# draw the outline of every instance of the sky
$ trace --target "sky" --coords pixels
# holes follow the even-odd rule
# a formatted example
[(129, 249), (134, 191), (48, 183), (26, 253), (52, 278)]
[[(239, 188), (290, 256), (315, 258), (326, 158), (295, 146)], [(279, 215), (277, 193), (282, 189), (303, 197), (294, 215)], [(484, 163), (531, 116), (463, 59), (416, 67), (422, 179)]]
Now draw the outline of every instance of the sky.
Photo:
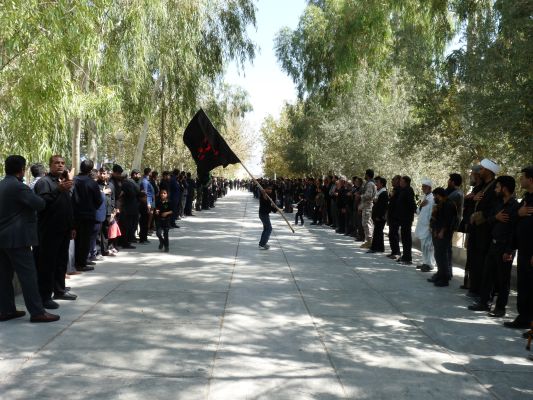
[[(256, 5), (256, 28), (250, 28), (248, 32), (251, 38), (258, 47), (255, 59), (250, 63), (246, 63), (243, 71), (238, 71), (234, 63), (230, 64), (225, 79), (227, 83), (240, 86), (248, 92), (249, 98), (253, 111), (247, 115), (246, 120), (247, 124), (251, 130), (258, 132), (265, 117), (270, 114), (277, 117), (284, 103), (288, 101), (294, 103), (297, 96), (296, 88), (291, 79), (282, 71), (275, 54), (274, 47), (274, 39), (279, 30), (286, 26), (295, 30), (306, 5), (306, 0), (257, 0)], [(254, 150), (252, 158), (249, 162), (249, 167), (254, 174), (261, 174), (260, 160), (263, 149), (258, 145)]]

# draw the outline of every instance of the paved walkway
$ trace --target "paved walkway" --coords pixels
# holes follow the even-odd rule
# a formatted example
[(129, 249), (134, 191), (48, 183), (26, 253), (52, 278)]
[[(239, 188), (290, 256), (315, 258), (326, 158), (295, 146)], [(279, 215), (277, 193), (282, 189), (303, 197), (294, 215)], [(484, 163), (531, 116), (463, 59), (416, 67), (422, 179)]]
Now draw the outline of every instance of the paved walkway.
[(500, 321), (466, 310), (467, 302), (457, 280), (450, 288), (435, 288), (426, 282), (427, 275), (379, 256), (366, 255), (349, 239), (322, 227), (305, 226), (292, 235), (277, 216), (273, 216), (274, 231), (269, 252), (256, 249), (260, 230), (256, 202), (249, 193), (233, 192), (214, 208), (182, 222), (182, 229), (172, 231), (171, 254), (159, 253), (155, 242), (99, 264), (95, 272), (73, 277), (69, 282), (80, 297), (76, 302), (61, 302), (61, 322), (50, 324), (30, 324), (27, 318), (0, 324), (0, 399), (7, 399), (319, 399), (533, 399), (533, 363), (526, 359), (525, 343), (518, 332), (503, 328)]

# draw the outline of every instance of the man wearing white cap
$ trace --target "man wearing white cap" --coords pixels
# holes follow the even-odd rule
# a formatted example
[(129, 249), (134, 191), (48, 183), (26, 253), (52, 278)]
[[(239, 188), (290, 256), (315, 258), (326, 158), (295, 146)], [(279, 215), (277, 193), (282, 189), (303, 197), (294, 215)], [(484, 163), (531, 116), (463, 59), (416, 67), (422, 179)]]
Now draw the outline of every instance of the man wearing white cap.
[(476, 298), (480, 296), (481, 285), (484, 273), (485, 257), (490, 247), (491, 239), (491, 228), (486, 220), (493, 214), (497, 201), (497, 197), (495, 191), (495, 176), (499, 173), (500, 168), (494, 161), (487, 159), (483, 159), (480, 164), (481, 167), (479, 173), (483, 183), (482, 189), (474, 196), (475, 208), (470, 220), (472, 227), (471, 231), (472, 233), (470, 240), (474, 240), (472, 251), (472, 255), (470, 277), (470, 287), (468, 296)]
[(432, 270), (435, 263), (433, 242), (430, 227), (430, 223), (434, 201), (432, 190), (433, 184), (431, 180), (427, 179), (422, 179), (422, 191), (424, 194), (423, 200), (417, 209), (418, 220), (415, 230), (415, 236), (420, 239), (423, 258), (422, 264), (417, 266), (417, 268), (424, 272), (428, 272)]
[[(501, 167), (492, 160), (486, 158), (481, 161), (480, 166), (484, 169), (488, 170), (494, 174), (494, 176), (498, 174), (500, 171)], [(483, 174), (481, 174), (482, 180), (483, 178)]]

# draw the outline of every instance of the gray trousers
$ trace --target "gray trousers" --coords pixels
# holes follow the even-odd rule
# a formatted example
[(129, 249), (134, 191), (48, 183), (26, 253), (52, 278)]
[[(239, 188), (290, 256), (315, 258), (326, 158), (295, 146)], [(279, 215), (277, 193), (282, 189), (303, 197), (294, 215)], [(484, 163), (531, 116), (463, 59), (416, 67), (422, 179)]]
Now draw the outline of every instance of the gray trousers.
[(14, 289), (12, 283), (15, 271), (20, 282), (26, 307), (31, 316), (42, 315), (45, 312), (39, 292), (37, 281), (37, 275), (34, 258), (30, 247), (21, 247), (23, 248), (0, 249), (0, 312), (5, 313), (12, 313), (16, 310), (14, 298)]
[(362, 223), (366, 241), (372, 241), (373, 235), (374, 226), (372, 218), (372, 209), (371, 207), (369, 208), (363, 208), (362, 211)]

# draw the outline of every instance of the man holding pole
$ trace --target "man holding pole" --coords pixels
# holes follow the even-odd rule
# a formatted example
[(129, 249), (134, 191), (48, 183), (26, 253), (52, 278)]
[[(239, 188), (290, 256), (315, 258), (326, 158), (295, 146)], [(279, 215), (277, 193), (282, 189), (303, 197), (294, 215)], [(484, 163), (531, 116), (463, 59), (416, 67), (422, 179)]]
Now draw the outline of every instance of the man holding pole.
[(260, 247), (264, 249), (268, 249), (267, 243), (272, 229), (269, 217), (269, 213), (273, 210), (274, 212), (279, 211), (281, 216), (284, 220), (289, 228), (294, 234), (294, 230), (283, 213), (269, 195), (273, 193), (272, 186), (268, 186), (265, 190), (230, 148), (220, 134), (212, 124), (208, 117), (201, 108), (191, 120), (186, 129), (183, 136), (184, 142), (191, 152), (193, 158), (196, 163), (199, 177), (207, 175), (213, 169), (219, 166), (225, 167), (230, 164), (241, 164), (260, 191), (260, 217), (263, 223), (264, 228)]
[(263, 225), (263, 231), (260, 238), (259, 247), (260, 250), (268, 250), (270, 247), (268, 243), (272, 230), (270, 219), (270, 212), (277, 212), (277, 208), (272, 205), (273, 201), (275, 204), (275, 197), (273, 200), (271, 197), (273, 192), (272, 190), (272, 186), (268, 184), (264, 186), (266, 187), (261, 191), (259, 211), (259, 217)]

